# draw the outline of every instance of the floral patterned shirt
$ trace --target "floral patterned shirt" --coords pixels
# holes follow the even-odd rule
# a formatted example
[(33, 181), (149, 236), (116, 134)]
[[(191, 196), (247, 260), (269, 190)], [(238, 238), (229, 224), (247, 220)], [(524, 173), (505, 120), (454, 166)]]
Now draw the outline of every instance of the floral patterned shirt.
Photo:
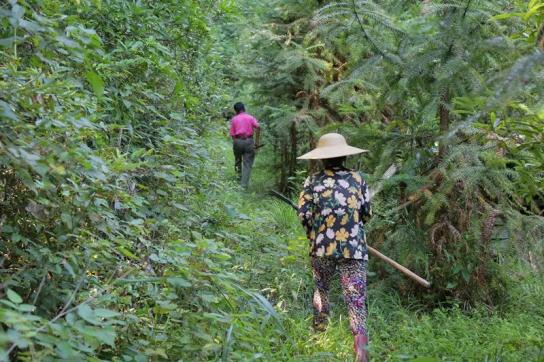
[(313, 175), (307, 178), (304, 185), (304, 189), (300, 195), (298, 215), (306, 231), (310, 244), (310, 255), (318, 257), (329, 256), (340, 258), (361, 259), (368, 260), (364, 223), (371, 217), (371, 209), (369, 191), (361, 173), (344, 168), (332, 168)]

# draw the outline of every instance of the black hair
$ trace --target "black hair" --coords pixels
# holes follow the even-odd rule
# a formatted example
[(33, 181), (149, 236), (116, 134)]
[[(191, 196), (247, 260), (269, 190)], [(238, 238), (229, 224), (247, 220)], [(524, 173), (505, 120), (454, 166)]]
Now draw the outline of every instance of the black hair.
[(234, 104), (234, 109), (236, 112), (238, 114), (245, 111), (245, 107), (243, 103), (241, 102), (236, 102), (238, 103)]
[(346, 156), (342, 156), (342, 157), (331, 158), (327, 159), (322, 159), (322, 162), (325, 168), (340, 167), (344, 166), (344, 164), (346, 160)]

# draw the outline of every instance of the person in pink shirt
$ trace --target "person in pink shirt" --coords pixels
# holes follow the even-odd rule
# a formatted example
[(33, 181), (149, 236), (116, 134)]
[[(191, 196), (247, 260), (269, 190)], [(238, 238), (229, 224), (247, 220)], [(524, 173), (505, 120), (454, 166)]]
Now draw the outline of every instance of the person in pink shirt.
[[(239, 102), (234, 105), (235, 115), (230, 122), (230, 129), (229, 134), (233, 141), (233, 150), (235, 158), (235, 168), (241, 184), (244, 189), (248, 188), (251, 171), (255, 156), (256, 149), (260, 138), (260, 126), (256, 118), (245, 112), (245, 107), (243, 103)], [(253, 137), (255, 133), (255, 142)]]

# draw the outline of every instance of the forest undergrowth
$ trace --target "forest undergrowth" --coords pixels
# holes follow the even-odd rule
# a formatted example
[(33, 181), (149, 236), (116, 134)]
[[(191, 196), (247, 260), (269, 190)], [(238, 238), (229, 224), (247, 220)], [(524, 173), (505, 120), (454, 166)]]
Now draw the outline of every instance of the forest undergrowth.
[[(264, 191), (272, 186), (267, 167), (271, 155), (265, 151), (258, 154), (250, 192), (244, 194), (233, 185), (227, 188), (222, 197), (243, 217), (235, 227), (237, 233), (248, 238), (236, 247), (236, 263), (245, 274), (252, 275), (247, 279), (248, 287), (258, 290), (273, 304), (279, 316), (279, 326), (270, 321), (252, 337), (260, 347), (263, 360), (292, 361), (350, 361), (352, 357), (352, 340), (339, 282), (335, 281), (332, 292), (333, 317), (328, 329), (322, 333), (314, 333), (311, 328), (311, 298), (313, 286), (307, 253), (307, 242), (296, 216), (290, 207), (267, 197)], [(381, 262), (371, 258), (368, 291), (370, 355), (376, 361), (538, 361), (544, 360), (544, 314), (539, 302), (544, 296), (544, 279), (519, 270), (512, 270), (518, 282), (508, 290), (508, 298), (500, 308), (488, 308), (484, 306), (468, 311), (464, 310), (462, 303), (429, 309), (412, 299), (401, 296), (391, 282), (382, 279), (374, 272)], [(226, 179), (234, 180), (230, 146), (221, 142), (222, 146), (220, 156), (225, 157), (223, 171)], [(398, 273), (390, 268), (389, 273)]]
[[(543, 221), (539, 209), (542, 193), (542, 87), (540, 65), (544, 53), (534, 49), (543, 16), (541, 1), (517, 2), (516, 9), (526, 9), (526, 16), (502, 7), (489, 14), (468, 4), (414, 5), (407, 1), (383, 2), (402, 30), (385, 36), (389, 48), (402, 50), (402, 67), (392, 66), (371, 42), (361, 41), (361, 27), (349, 19), (371, 2), (382, 20), (383, 11), (372, 2), (358, 0), (347, 10), (344, 3), (312, 1), (115, 0), (8, 0), (0, 3), (0, 361), (351, 361), (351, 337), (338, 283), (333, 286), (333, 321), (324, 333), (312, 333), (310, 297), (313, 289), (304, 234), (292, 209), (267, 195), (267, 191), (278, 186), (294, 195), (308, 170), (293, 157), (311, 146), (323, 132), (340, 131), (355, 145), (375, 150), (359, 162), (372, 186), (384, 168), (395, 162), (400, 168), (375, 201), (375, 219), (368, 226), (370, 244), (430, 279), (434, 288), (426, 292), (377, 260), (371, 260), (368, 287), (370, 354), (374, 361), (540, 361), (544, 359), (544, 281), (541, 269)], [(263, 124), (265, 146), (258, 155), (249, 193), (237, 187), (224, 110), (241, 97)], [(504, 51), (494, 59), (487, 50), (502, 44), (516, 49), (517, 62), (504, 62)], [(467, 132), (444, 138), (448, 130), (466, 124), (467, 114), (481, 118)], [(477, 47), (464, 22), (470, 21), (485, 47)], [(460, 76), (481, 72), (481, 85)], [(429, 33), (404, 39), (404, 32), (422, 29)], [(337, 33), (327, 32), (333, 18), (342, 24)], [(382, 34), (373, 19), (370, 37)], [(435, 34), (443, 34), (440, 44), (427, 41)], [(467, 198), (454, 192), (459, 186), (470, 193)], [(448, 125), (443, 130), (437, 122), (442, 116)], [(516, 87), (502, 89), (503, 81)], [(381, 94), (374, 89), (393, 90)]]

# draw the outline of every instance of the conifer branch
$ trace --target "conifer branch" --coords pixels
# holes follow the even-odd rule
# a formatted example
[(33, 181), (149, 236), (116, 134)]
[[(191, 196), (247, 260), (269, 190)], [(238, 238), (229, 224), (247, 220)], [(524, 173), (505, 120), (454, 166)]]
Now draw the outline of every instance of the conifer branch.
[(462, 17), (464, 19), (470, 7), (471, 3), (472, 0), (468, 0), (467, 3), (467, 4), (464, 10)]
[(360, 27), (364, 37), (373, 47), (376, 51), (386, 59), (393, 63), (398, 63), (398, 61), (382, 50), (375, 42), (371, 37), (364, 25), (362, 20), (357, 10), (355, 0), (352, 0), (352, 10), (357, 22)]

